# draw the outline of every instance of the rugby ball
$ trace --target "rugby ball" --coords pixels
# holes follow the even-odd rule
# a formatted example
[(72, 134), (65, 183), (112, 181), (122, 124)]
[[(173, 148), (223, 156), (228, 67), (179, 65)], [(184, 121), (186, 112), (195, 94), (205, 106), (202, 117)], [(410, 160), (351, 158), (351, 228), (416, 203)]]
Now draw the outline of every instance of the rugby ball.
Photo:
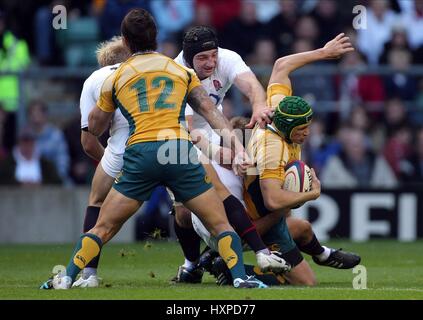
[[(311, 190), (312, 177), (310, 168), (301, 160), (296, 160), (287, 164), (285, 168), (285, 178), (283, 188), (285, 190), (296, 192), (307, 192)], [(296, 209), (302, 205), (295, 207)]]

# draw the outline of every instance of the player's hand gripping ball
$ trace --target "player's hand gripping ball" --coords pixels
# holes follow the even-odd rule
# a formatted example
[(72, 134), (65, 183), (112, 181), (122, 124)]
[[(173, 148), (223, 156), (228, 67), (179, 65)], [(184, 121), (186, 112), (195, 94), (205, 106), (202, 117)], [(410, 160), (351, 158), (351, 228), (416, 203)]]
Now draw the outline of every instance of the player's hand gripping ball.
[[(283, 189), (294, 192), (307, 192), (311, 190), (312, 180), (311, 170), (303, 161), (299, 160), (295, 160), (287, 164), (285, 168), (285, 178), (283, 186)], [(293, 208), (294, 209), (301, 207), (304, 204), (301, 204)]]

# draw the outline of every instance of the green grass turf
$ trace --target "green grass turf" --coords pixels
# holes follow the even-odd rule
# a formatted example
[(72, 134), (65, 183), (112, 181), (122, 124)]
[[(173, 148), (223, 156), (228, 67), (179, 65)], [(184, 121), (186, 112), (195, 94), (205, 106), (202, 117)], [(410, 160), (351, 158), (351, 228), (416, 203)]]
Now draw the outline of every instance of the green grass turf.
[[(310, 263), (320, 283), (317, 287), (311, 288), (283, 286), (262, 290), (242, 290), (229, 287), (218, 287), (211, 276), (207, 274), (203, 279), (203, 283), (198, 285), (172, 284), (168, 281), (175, 275), (178, 266), (183, 260), (180, 250), (175, 242), (158, 241), (124, 245), (120, 244), (111, 244), (104, 247), (100, 263), (100, 276), (103, 280), (101, 287), (94, 289), (75, 289), (63, 291), (37, 289), (49, 276), (53, 267), (58, 264), (66, 265), (72, 250), (72, 245), (0, 245), (0, 299), (177, 299), (189, 300), (194, 299), (364, 299), (423, 299), (423, 242), (407, 243), (400, 243), (392, 241), (374, 241), (366, 243), (332, 242), (328, 244), (332, 247), (340, 247), (360, 253), (362, 257), (362, 263), (367, 269), (368, 282), (366, 290), (355, 290), (351, 287), (354, 276), (351, 270), (336, 270), (331, 268), (318, 266), (311, 262)], [(246, 261), (253, 262), (255, 257), (250, 253), (246, 253)]]

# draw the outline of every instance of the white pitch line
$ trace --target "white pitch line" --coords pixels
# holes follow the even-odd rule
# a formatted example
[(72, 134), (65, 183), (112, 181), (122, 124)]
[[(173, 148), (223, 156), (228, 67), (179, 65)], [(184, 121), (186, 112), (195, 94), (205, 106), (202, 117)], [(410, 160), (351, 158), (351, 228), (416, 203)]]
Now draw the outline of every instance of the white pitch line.
[(404, 291), (419, 292), (423, 293), (423, 289), (411, 288), (393, 288), (389, 287), (383, 288), (376, 288), (358, 289), (350, 288), (328, 287), (319, 287), (317, 286), (312, 288), (290, 287), (287, 286), (283, 287), (284, 286), (278, 287), (274, 286), (269, 289), (282, 290), (309, 290), (310, 292), (315, 289), (318, 290), (327, 290), (336, 291), (334, 290), (343, 291)]

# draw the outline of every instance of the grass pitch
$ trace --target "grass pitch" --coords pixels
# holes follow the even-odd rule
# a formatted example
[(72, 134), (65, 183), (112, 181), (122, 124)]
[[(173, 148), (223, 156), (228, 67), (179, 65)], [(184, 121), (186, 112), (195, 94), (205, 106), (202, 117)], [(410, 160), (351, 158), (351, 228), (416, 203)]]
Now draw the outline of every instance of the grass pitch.
[[(202, 285), (171, 284), (169, 280), (175, 275), (178, 266), (183, 260), (181, 252), (176, 242), (156, 241), (125, 245), (117, 244), (106, 245), (103, 250), (100, 262), (99, 276), (103, 279), (100, 289), (75, 289), (63, 291), (47, 290), (38, 290), (39, 286), (49, 277), (55, 265), (66, 265), (73, 249), (72, 245), (0, 245), (0, 299), (35, 299), (39, 300), (62, 299), (110, 299), (114, 300), (125, 299), (160, 299), (178, 300), (211, 299), (215, 300), (244, 299), (372, 299), (423, 299), (423, 242), (403, 243), (392, 241), (373, 241), (361, 244), (338, 241), (328, 242), (329, 246), (359, 253), (362, 258), (361, 264), (367, 268), (367, 290), (354, 290), (352, 285), (355, 274), (350, 270), (336, 270), (331, 268), (318, 266), (307, 258), (316, 274), (319, 282), (317, 287), (312, 288), (285, 286), (272, 288), (265, 290), (241, 290), (228, 287), (218, 287), (210, 275), (205, 274)], [(246, 253), (246, 261), (251, 263), (255, 260), (251, 253)]]

